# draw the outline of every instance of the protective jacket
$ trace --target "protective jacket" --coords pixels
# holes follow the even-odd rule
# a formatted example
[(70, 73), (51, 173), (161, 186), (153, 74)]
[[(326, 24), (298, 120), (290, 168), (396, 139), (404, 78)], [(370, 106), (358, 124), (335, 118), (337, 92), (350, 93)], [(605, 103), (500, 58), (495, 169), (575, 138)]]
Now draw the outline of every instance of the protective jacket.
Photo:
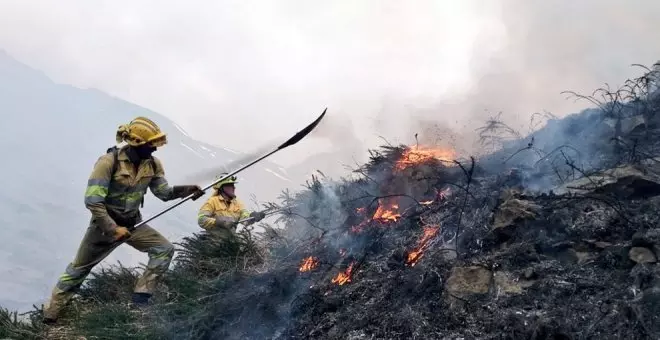
[[(116, 226), (124, 226), (130, 228), (136, 224), (140, 217), (139, 209), (148, 187), (155, 196), (164, 201), (178, 198), (173, 187), (169, 185), (164, 176), (163, 167), (159, 159), (153, 156), (149, 159), (142, 160), (137, 169), (128, 157), (125, 146), (118, 150), (117, 164), (112, 153), (107, 153), (98, 159), (89, 178), (85, 195), (85, 206), (92, 212), (92, 223), (105, 233), (111, 234)], [(117, 169), (113, 175), (113, 169)]]
[(245, 209), (243, 204), (239, 199), (235, 198), (229, 200), (219, 194), (217, 194), (210, 197), (199, 210), (198, 219), (198, 225), (207, 230), (212, 230), (220, 228), (234, 231), (238, 221), (250, 217), (251, 215), (249, 211)]

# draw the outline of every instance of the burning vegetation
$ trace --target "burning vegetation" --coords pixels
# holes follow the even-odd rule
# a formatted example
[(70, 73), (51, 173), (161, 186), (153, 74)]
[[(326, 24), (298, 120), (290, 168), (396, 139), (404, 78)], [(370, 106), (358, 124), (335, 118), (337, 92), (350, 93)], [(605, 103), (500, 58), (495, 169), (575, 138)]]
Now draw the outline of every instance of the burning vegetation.
[[(135, 275), (124, 269), (99, 273), (80, 291), (87, 310), (71, 317), (75, 325), (71, 334), (92, 337), (158, 339), (373, 339), (655, 339), (660, 337), (660, 227), (660, 92), (647, 93), (648, 79), (630, 83), (627, 93), (637, 93), (637, 99), (603, 103), (596, 114), (591, 111), (563, 120), (556, 120), (527, 137), (512, 142), (505, 124), (494, 118), (481, 131), (484, 143), (496, 143), (500, 150), (485, 157), (460, 159), (455, 150), (425, 145), (384, 147), (372, 152), (370, 161), (355, 172), (364, 176), (351, 181), (309, 180), (304, 191), (284, 194), (278, 206), (297, 206), (277, 220), (285, 227), (278, 229), (266, 226), (266, 231), (256, 235), (245, 229), (226, 242), (215, 242), (202, 234), (186, 238), (168, 276), (166, 293), (156, 296), (157, 306), (138, 319), (117, 301), (129, 297)], [(602, 98), (626, 98), (622, 93)], [(499, 135), (506, 143), (492, 140)]]
[(299, 268), (300, 273), (301, 272), (305, 272), (310, 271), (317, 267), (319, 263), (318, 259), (312, 256), (309, 257), (305, 258), (302, 262)]
[(404, 149), (402, 155), (396, 162), (394, 168), (395, 171), (400, 171), (410, 167), (424, 163), (433, 160), (448, 162), (452, 162), (457, 156), (454, 150), (450, 148), (446, 148), (423, 146), (415, 145)]
[(416, 247), (408, 253), (406, 263), (408, 265), (413, 266), (420, 260), (423, 255), (424, 251), (429, 247), (432, 240), (436, 235), (441, 227), (424, 227), (423, 235), (418, 242)]
[(347, 283), (351, 282), (351, 277), (353, 273), (353, 268), (355, 264), (355, 262), (351, 262), (345, 271), (338, 273), (331, 281), (331, 282), (341, 286)]

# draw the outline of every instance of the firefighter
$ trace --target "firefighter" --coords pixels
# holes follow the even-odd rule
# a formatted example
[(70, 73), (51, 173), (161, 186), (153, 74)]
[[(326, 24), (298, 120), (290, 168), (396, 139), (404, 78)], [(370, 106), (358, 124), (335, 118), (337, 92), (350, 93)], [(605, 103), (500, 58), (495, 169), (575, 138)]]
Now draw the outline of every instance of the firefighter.
[(168, 142), (166, 136), (154, 122), (144, 117), (137, 117), (128, 124), (120, 126), (116, 135), (117, 143), (127, 142), (124, 146), (111, 148), (97, 160), (89, 177), (84, 199), (85, 205), (91, 212), (91, 220), (75, 257), (60, 277), (52, 291), (51, 297), (44, 307), (44, 322), (48, 324), (56, 322), (58, 315), (80, 286), (91, 270), (121, 244), (126, 243), (141, 252), (147, 253), (149, 257), (147, 267), (142, 276), (137, 280), (132, 297), (132, 305), (139, 307), (147, 304), (157, 281), (163, 273), (167, 271), (174, 253), (174, 246), (157, 231), (146, 224), (134, 229), (134, 226), (141, 221), (140, 207), (148, 188), (159, 200), (166, 201), (193, 195), (192, 199), (196, 200), (205, 193), (196, 185), (170, 186), (165, 178), (162, 162), (151, 154)]
[[(225, 238), (233, 236), (240, 220), (245, 218), (252, 217), (252, 219), (243, 223), (245, 225), (249, 225), (259, 221), (265, 217), (265, 213), (256, 211), (250, 212), (244, 208), (243, 203), (235, 196), (235, 184), (238, 182), (236, 176), (230, 176), (214, 185), (214, 193), (204, 204), (199, 210), (198, 219), (198, 225), (215, 236)], [(225, 177), (228, 173), (224, 173), (215, 179)]]

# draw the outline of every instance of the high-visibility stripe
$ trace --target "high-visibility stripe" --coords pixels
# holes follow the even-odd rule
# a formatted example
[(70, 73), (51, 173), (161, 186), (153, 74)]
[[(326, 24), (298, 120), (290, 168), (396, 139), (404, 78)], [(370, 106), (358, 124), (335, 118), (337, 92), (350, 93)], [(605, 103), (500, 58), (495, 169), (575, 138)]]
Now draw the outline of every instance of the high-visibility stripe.
[(87, 187), (85, 194), (86, 197), (92, 196), (96, 196), (105, 197), (108, 195), (108, 188), (103, 186), (96, 185), (92, 185)]
[(91, 185), (87, 187), (85, 194), (85, 204), (96, 204), (104, 202), (106, 197), (108, 193), (108, 188), (104, 186), (98, 185)]
[(110, 180), (102, 178), (99, 179), (95, 178), (90, 178), (88, 181), (88, 187), (93, 186), (95, 186), (108, 187), (110, 183)]

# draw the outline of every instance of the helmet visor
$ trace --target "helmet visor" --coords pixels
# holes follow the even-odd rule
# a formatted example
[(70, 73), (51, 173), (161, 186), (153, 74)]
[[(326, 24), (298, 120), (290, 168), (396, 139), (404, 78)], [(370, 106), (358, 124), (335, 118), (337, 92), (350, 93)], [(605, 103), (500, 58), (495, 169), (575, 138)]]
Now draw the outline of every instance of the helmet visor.
[(164, 134), (160, 136), (149, 141), (149, 143), (155, 147), (160, 147), (164, 146), (167, 142), (166, 134), (165, 136)]

